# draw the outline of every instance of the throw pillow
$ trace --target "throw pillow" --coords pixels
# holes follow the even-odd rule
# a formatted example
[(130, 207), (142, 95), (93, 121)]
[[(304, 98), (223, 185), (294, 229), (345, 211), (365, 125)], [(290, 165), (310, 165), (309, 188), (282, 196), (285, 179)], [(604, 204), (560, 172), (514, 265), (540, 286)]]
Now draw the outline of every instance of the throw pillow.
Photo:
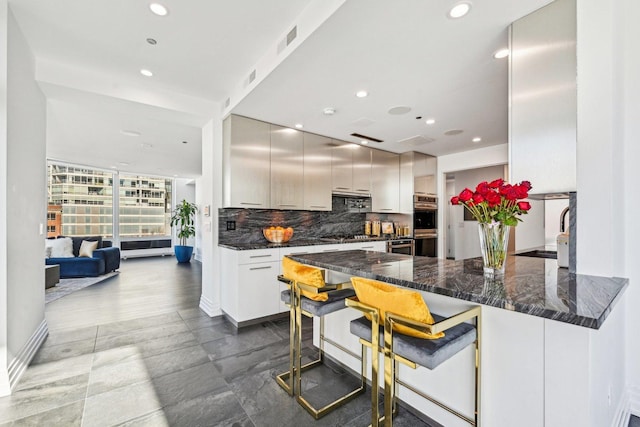
[(97, 249), (98, 243), (97, 241), (89, 241), (83, 240), (80, 247), (79, 252), (79, 257), (92, 257), (93, 255), (93, 251)]
[(58, 238), (60, 239), (48, 240), (47, 241), (48, 244), (50, 241), (51, 249), (51, 258), (67, 258), (74, 257), (73, 252), (73, 243), (71, 238)]
[[(384, 324), (385, 316), (387, 311), (398, 314), (419, 322), (429, 324), (433, 324), (434, 320), (423, 298), (418, 292), (405, 289), (374, 280), (357, 277), (352, 277), (351, 280), (357, 296), (362, 303), (378, 308), (380, 316), (380, 323)], [(418, 338), (433, 339), (437, 339), (444, 336), (443, 332), (436, 334), (429, 334), (412, 329), (403, 325), (394, 324), (394, 330), (400, 333)], [(365, 316), (371, 320), (369, 314)]]

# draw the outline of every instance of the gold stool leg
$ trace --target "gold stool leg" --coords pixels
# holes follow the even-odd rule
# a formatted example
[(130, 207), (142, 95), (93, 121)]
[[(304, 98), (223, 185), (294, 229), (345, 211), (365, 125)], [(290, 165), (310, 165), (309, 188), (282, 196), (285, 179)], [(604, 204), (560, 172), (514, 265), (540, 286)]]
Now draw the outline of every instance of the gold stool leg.
[(295, 320), (295, 306), (296, 308), (295, 298), (296, 298), (293, 285), (290, 288), (290, 307), (289, 324), (290, 340), (289, 357), (289, 370), (275, 377), (277, 382), (283, 389), (285, 389), (290, 396), (294, 396), (294, 383), (296, 375), (294, 368), (295, 346), (296, 336), (297, 332)]

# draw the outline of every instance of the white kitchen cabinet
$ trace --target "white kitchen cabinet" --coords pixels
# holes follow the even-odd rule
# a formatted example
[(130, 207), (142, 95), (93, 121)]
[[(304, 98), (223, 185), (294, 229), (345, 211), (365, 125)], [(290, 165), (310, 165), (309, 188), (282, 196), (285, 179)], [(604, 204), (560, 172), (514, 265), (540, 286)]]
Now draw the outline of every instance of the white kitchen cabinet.
[(280, 272), (279, 249), (267, 249), (244, 251), (238, 251), (220, 247), (222, 269), (221, 276), (222, 280), (221, 293), (221, 308), (238, 327), (258, 319), (280, 313), (280, 293), (281, 285), (276, 278)]
[(436, 194), (436, 178), (437, 158), (423, 153), (413, 152), (405, 152), (400, 155), (400, 182), (399, 195), (400, 213), (413, 214), (414, 210), (414, 195)]
[(270, 125), (271, 140), (270, 153), (271, 164), (270, 179), (270, 207), (273, 209), (290, 210), (303, 209), (304, 168), (303, 159), (303, 143), (304, 133), (297, 130), (274, 125)]
[(351, 144), (355, 146), (352, 149), (352, 163), (353, 185), (353, 192), (361, 194), (370, 194), (371, 192), (372, 169), (371, 165), (372, 161), (372, 149), (359, 145)]
[(514, 22), (511, 27), (510, 48), (510, 180), (515, 183), (526, 179), (533, 183), (532, 194), (559, 193), (576, 190), (577, 101), (576, 6), (575, 0), (558, 0)]
[(304, 177), (303, 206), (305, 210), (322, 211), (332, 211), (332, 140), (329, 138), (309, 133), (304, 133), (304, 153), (303, 157), (304, 173)]
[(371, 157), (372, 149), (355, 144), (334, 140), (334, 146), (332, 149), (332, 187), (333, 191), (368, 195), (371, 193), (371, 182), (372, 178)]
[(250, 208), (270, 208), (270, 124), (239, 116), (233, 115), (224, 120), (223, 127), (223, 207)]
[(399, 197), (400, 177), (400, 155), (380, 150), (372, 150), (372, 187), (371, 191), (372, 203), (372, 212), (391, 213), (400, 211)]

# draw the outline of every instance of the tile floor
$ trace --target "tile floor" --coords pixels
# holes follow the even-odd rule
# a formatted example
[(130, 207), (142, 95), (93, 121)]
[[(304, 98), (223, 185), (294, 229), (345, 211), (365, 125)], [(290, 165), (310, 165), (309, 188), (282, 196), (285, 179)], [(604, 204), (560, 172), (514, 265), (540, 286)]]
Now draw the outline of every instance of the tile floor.
[[(222, 317), (210, 318), (198, 309), (200, 293), (200, 265), (194, 261), (190, 266), (177, 265), (172, 257), (122, 261), (121, 275), (48, 304), (46, 310), (50, 334), (11, 396), (0, 398), (0, 426), (231, 426), (235, 427), (262, 426), (367, 426), (370, 420), (369, 397), (367, 393), (316, 422), (274, 382), (274, 376), (286, 369), (288, 361), (288, 320), (273, 321), (237, 330)], [(323, 368), (308, 375), (304, 387), (311, 396), (320, 400), (353, 382), (353, 376)], [(428, 425), (402, 410), (394, 423), (398, 427)], [(313, 355), (311, 323), (305, 324), (305, 355)]]

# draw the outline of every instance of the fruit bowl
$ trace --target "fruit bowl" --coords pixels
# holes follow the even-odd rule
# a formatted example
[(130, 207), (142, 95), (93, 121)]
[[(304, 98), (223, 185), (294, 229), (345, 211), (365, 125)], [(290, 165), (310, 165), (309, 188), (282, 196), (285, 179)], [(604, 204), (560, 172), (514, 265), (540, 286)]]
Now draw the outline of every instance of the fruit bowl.
[(263, 235), (269, 242), (274, 243), (284, 243), (288, 242), (291, 238), (294, 232), (293, 228), (289, 227), (285, 228), (280, 226), (276, 227), (263, 228)]

